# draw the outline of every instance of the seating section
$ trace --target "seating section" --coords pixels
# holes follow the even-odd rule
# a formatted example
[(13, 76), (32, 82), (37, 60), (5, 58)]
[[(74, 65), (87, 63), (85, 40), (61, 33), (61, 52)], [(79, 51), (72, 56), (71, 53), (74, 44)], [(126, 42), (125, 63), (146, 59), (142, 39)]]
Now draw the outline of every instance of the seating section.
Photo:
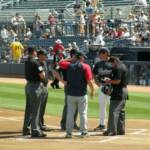
[[(53, 46), (55, 42), (59, 37), (55, 38), (53, 38), (45, 40), (46, 39), (40, 39), (42, 40), (37, 39), (29, 40), (31, 41), (27, 41), (24, 43), (31, 46), (35, 45), (39, 47), (42, 47), (47, 49), (51, 46)], [(81, 48), (84, 43), (85, 38), (83, 37), (68, 36), (67, 37), (65, 36), (61, 36), (60, 39), (62, 40), (64, 47), (68, 47), (68, 43), (76, 42), (79, 47)]]

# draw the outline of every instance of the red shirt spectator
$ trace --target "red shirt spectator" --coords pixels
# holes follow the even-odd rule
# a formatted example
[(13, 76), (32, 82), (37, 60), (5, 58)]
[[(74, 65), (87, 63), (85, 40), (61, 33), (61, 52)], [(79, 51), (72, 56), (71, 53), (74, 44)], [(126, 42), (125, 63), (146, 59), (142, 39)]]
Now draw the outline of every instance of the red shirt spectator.
[(64, 51), (64, 46), (62, 45), (62, 41), (58, 39), (58, 41), (57, 39), (53, 48), (53, 52), (55, 52), (55, 53), (60, 50), (63, 51)]

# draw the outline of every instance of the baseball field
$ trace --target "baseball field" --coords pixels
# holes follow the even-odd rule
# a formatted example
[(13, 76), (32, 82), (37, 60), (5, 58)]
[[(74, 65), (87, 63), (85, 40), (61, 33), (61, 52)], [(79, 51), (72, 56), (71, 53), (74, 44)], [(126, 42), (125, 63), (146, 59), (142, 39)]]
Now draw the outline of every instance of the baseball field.
[(43, 139), (38, 139), (27, 137), (23, 137), (21, 134), (24, 112), (25, 103), (24, 88), (25, 81), (22, 79), (18, 79), (0, 78), (0, 150), (25, 150), (29, 149), (34, 150), (60, 150), (58, 149), (65, 150), (99, 150), (97, 149), (106, 150), (150, 150), (150, 87), (144, 87), (128, 86), (129, 94), (129, 99), (126, 106), (126, 136), (103, 137), (101, 132), (94, 132), (93, 128), (97, 126), (98, 122), (99, 109), (98, 98), (98, 92), (93, 99), (89, 99), (89, 107), (88, 114), (89, 118), (88, 122), (89, 130), (89, 137), (87, 138), (81, 139), (78, 132), (73, 132), (73, 139), (65, 139), (65, 132), (60, 131), (59, 124), (63, 107), (64, 102), (64, 98), (63, 89), (56, 90), (49, 88), (49, 97), (46, 112), (46, 124), (53, 129), (51, 132), (47, 132), (47, 138)]

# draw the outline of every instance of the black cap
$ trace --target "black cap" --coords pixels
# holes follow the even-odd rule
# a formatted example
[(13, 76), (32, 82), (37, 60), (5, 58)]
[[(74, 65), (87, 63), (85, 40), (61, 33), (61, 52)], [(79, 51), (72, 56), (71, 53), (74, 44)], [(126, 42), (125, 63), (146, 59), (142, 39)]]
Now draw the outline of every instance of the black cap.
[(101, 49), (100, 47), (99, 54), (100, 54), (104, 52), (108, 53), (108, 56), (110, 54), (110, 50), (106, 47), (102, 47)]
[(77, 53), (78, 51), (75, 49), (71, 49), (70, 51), (70, 55), (71, 57)]
[(80, 58), (82, 55), (84, 58), (88, 58), (87, 57), (83, 52), (79, 51), (77, 51), (75, 55), (77, 57), (75, 58)]
[(27, 50), (29, 54), (32, 54), (35, 50), (36, 52), (36, 48), (34, 47), (28, 47), (28, 49)]
[(44, 49), (40, 49), (37, 53), (37, 55), (47, 55), (47, 53)]

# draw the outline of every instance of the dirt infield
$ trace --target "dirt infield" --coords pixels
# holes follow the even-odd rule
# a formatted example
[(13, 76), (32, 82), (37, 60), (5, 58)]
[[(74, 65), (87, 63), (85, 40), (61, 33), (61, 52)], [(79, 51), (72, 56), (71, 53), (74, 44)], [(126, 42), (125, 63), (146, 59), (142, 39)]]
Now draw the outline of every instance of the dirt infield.
[(58, 117), (54, 117), (46, 116), (46, 121), (48, 125), (52, 128), (52, 132), (47, 132), (48, 135), (47, 138), (42, 139), (38, 139), (27, 137), (23, 137), (21, 134), (23, 116), (23, 112), (15, 111), (14, 110), (0, 109), (0, 150), (30, 150), (28, 149), (35, 150), (89, 150), (100, 150), (98, 149), (105, 150), (149, 150), (150, 148), (150, 121), (146, 120), (127, 120), (126, 129), (126, 135), (124, 136), (120, 136), (104, 137), (101, 132), (94, 132), (93, 129), (98, 121), (99, 120), (93, 119), (89, 119), (89, 137), (84, 139), (79, 137), (79, 132), (73, 132), (73, 136), (74, 135), (72, 139), (65, 139), (65, 132), (60, 131), (59, 126), (58, 127), (60, 118)]
[[(150, 120), (127, 120), (126, 127), (126, 136), (116, 136), (108, 137), (102, 136), (102, 132), (93, 132), (93, 128), (97, 125), (98, 119), (88, 119), (89, 135), (91, 135), (87, 138), (81, 139), (78, 132), (73, 132), (73, 139), (65, 139), (65, 132), (60, 131), (59, 126), (60, 118), (58, 117), (46, 116), (46, 124), (53, 129), (51, 132), (47, 132), (47, 137), (43, 139), (37, 139), (28, 137), (23, 137), (21, 133), (23, 120), (24, 112), (17, 111), (5, 109), (0, 109), (0, 150), (56, 150), (110, 150), (150, 150)], [(0, 78), (0, 83), (16, 83), (25, 84), (25, 79), (4, 78)], [(128, 91), (141, 92), (150, 92), (150, 87), (146, 87), (128, 86)]]

